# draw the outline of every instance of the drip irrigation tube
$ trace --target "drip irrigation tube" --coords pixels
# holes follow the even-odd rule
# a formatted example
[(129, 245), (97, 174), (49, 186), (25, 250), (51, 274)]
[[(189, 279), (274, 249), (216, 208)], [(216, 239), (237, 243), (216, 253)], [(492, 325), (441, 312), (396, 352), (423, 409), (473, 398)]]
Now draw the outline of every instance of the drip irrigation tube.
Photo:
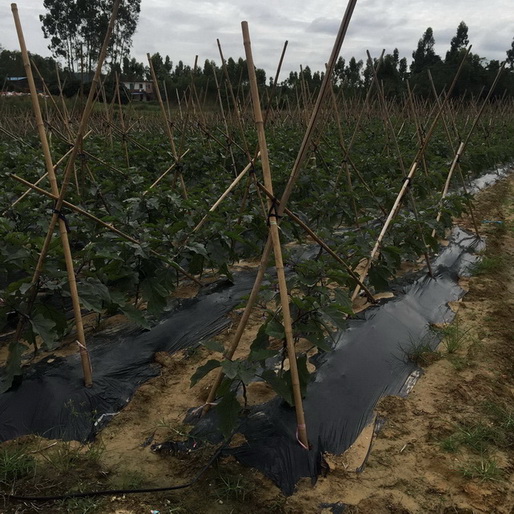
[(214, 463), (220, 455), (225, 447), (230, 443), (230, 439), (222, 444), (216, 451), (204, 467), (188, 482), (174, 486), (168, 486), (153, 488), (129, 489), (117, 489), (69, 493), (60, 495), (44, 496), (29, 496), (10, 494), (0, 494), (1, 497), (8, 501), (28, 501), (41, 502), (93, 497), (123, 494), (138, 494), (160, 492), (176, 490), (188, 488), (195, 484)]

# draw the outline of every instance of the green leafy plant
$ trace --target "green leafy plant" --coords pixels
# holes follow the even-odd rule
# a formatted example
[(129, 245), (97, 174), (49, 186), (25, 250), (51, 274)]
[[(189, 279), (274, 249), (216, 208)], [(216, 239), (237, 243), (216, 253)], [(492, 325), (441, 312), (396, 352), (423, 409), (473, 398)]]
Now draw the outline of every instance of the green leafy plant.
[(464, 478), (477, 479), (483, 481), (495, 481), (500, 480), (504, 473), (495, 460), (487, 457), (482, 457), (477, 461), (473, 461), (462, 465), (457, 468)]
[(8, 447), (0, 449), (0, 483), (7, 485), (27, 476), (34, 475), (37, 467), (36, 462), (33, 456), (28, 454), (28, 448), (21, 446), (23, 447)]

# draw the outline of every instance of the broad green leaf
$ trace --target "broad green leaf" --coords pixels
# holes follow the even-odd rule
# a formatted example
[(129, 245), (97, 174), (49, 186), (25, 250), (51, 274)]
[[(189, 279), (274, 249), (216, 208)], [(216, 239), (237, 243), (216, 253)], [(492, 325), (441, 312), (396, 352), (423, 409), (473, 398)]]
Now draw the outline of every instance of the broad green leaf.
[(334, 303), (325, 307), (321, 311), (337, 328), (342, 329), (346, 327), (347, 321), (347, 314), (342, 310), (338, 304)]
[(103, 283), (91, 277), (86, 280), (77, 284), (80, 300), (84, 307), (95, 312), (102, 312), (105, 307), (111, 303), (111, 299), (108, 288)]
[(265, 332), (270, 336), (277, 339), (283, 339), (285, 336), (285, 331), (283, 325), (279, 321), (273, 318), (266, 324)]
[(9, 346), (9, 352), (5, 369), (5, 374), (0, 383), (0, 394), (5, 392), (11, 387), (14, 377), (21, 374), (21, 362), (23, 353), (25, 346), (16, 341), (12, 341)]
[(145, 278), (141, 283), (141, 289), (144, 299), (148, 301), (147, 311), (152, 314), (160, 312), (166, 306), (168, 293), (166, 289), (157, 277)]
[(127, 318), (131, 321), (137, 324), (143, 328), (148, 330), (152, 327), (142, 312), (131, 304), (127, 304), (119, 308)]
[(271, 386), (274, 391), (290, 405), (293, 406), (294, 404), (291, 384), (289, 376), (287, 372), (282, 375), (282, 377), (278, 377), (276, 373), (272, 370), (267, 369), (260, 376)]
[(237, 377), (238, 376), (240, 361), (234, 361), (226, 360), (221, 363), (221, 365), (224, 373), (229, 379), (233, 379)]
[(200, 380), (204, 377), (211, 371), (216, 368), (220, 367), (220, 361), (212, 359), (203, 365), (199, 367), (193, 375), (191, 379), (190, 387), (192, 387)]
[[(294, 406), (294, 400), (292, 388), (291, 375), (289, 370), (284, 373), (280, 376), (271, 370), (265, 370), (261, 376), (271, 386), (274, 391), (286, 401), (289, 405)], [(300, 391), (302, 396), (304, 396), (306, 391), (307, 386), (310, 380), (310, 374), (307, 368), (307, 357), (304, 355), (297, 357), (297, 362), (300, 384)]]
[(193, 254), (190, 259), (188, 265), (188, 272), (194, 275), (199, 275), (203, 273), (204, 268), (205, 258), (203, 255), (199, 254)]
[(221, 353), (224, 353), (225, 349), (223, 345), (218, 341), (213, 339), (210, 339), (206, 341), (201, 341), (200, 344), (209, 350)]
[(334, 296), (335, 302), (334, 302), (342, 312), (344, 312), (349, 315), (353, 315), (353, 307), (352, 302), (349, 296), (346, 291), (342, 290), (335, 290)]
[(249, 360), (255, 362), (262, 361), (275, 355), (277, 352), (273, 350), (269, 349), (269, 336), (266, 332), (266, 326), (262, 325), (259, 329), (256, 337), (252, 343), (249, 358)]
[(295, 332), (301, 335), (311, 342), (314, 345), (324, 351), (329, 351), (331, 347), (327, 344), (323, 325), (320, 323), (319, 319), (312, 319), (312, 318), (302, 323), (295, 324)]
[(227, 264), (225, 261), (219, 268), (219, 273), (226, 276), (232, 283), (234, 282), (234, 278), (233, 275), (229, 269)]
[(233, 391), (228, 391), (217, 405), (216, 408), (219, 418), (221, 432), (226, 437), (228, 437), (234, 429), (237, 423), (241, 407), (236, 397), (236, 393)]
[(196, 242), (190, 242), (189, 244), (185, 246), (185, 249), (191, 251), (192, 253), (199, 254), (208, 259), (209, 257), (204, 245), (200, 243)]
[(30, 320), (31, 328), (32, 326), (33, 331), (41, 337), (45, 344), (49, 349), (53, 349), (57, 336), (54, 330), (56, 324), (51, 318), (46, 318), (42, 313), (36, 312)]

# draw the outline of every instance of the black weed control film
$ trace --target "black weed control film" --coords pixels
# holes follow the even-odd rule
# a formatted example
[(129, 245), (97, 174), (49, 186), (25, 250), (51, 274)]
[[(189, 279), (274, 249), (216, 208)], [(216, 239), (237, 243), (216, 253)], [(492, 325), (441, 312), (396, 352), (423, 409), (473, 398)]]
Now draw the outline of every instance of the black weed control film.
[[(334, 350), (325, 353), (316, 360), (317, 370), (308, 389), (304, 405), (311, 448), (308, 452), (297, 442), (295, 412), (278, 398), (250, 410), (242, 420), (238, 430), (247, 438), (244, 445), (226, 450), (242, 463), (259, 469), (276, 483), (285, 494), (291, 494), (300, 478), (309, 477), (315, 480), (322, 470), (322, 452), (341, 453), (352, 444), (362, 429), (371, 419), (375, 405), (382, 396), (401, 393), (406, 381), (416, 367), (406, 356), (408, 347), (427, 336), (430, 324), (451, 321), (453, 314), (446, 304), (461, 297), (464, 293), (456, 281), (474, 258), (474, 253), (482, 245), (474, 236), (456, 228), (449, 244), (433, 262), (434, 279), (424, 274), (397, 292), (396, 297), (366, 310), (363, 315), (349, 321), (349, 328), (337, 334)], [(226, 327), (229, 322), (227, 315), (250, 290), (254, 278), (252, 274), (235, 275), (235, 283), (214, 289), (192, 300), (187, 300), (164, 321), (148, 332), (119, 335), (107, 342), (99, 338), (90, 342), (89, 347), (94, 373), (94, 386), (90, 389), (84, 388), (78, 355), (41, 362), (32, 367), (19, 385), (0, 396), (0, 439), (5, 440), (32, 433), (51, 438), (91, 440), (100, 427), (128, 403), (138, 386), (159, 372), (152, 359), (157, 351), (175, 352), (195, 345)], [(216, 415), (215, 410), (198, 422), (193, 432), (207, 436), (212, 432)]]
[[(476, 259), (475, 253), (483, 248), (483, 243), (474, 236), (460, 229), (455, 229), (449, 244), (433, 262), (434, 279), (424, 273), (411, 283), (400, 290), (395, 298), (366, 310), (360, 318), (350, 320), (348, 329), (337, 333), (335, 350), (322, 354), (313, 382), (308, 386), (304, 406), (311, 449), (307, 452), (296, 440), (296, 417), (293, 409), (278, 399), (252, 409), (239, 428), (247, 442), (242, 446), (225, 450), (244, 464), (258, 469), (275, 482), (285, 494), (292, 494), (298, 480), (303, 477), (317, 478), (321, 472), (323, 452), (340, 454), (353, 443), (363, 428), (371, 421), (374, 408), (381, 397), (388, 395), (400, 395), (410, 375), (419, 369), (408, 358), (409, 349), (421, 343), (432, 345), (433, 350), (439, 342), (430, 329), (431, 324), (451, 321), (454, 315), (446, 303), (459, 299), (465, 292), (458, 286), (458, 279)], [(209, 420), (201, 420), (195, 432), (197, 435), (205, 431), (202, 426), (209, 427)]]
[(195, 346), (224, 329), (230, 322), (227, 315), (252, 288), (253, 276), (242, 274), (234, 285), (224, 283), (194, 299), (185, 300), (168, 318), (149, 331), (137, 334), (123, 334), (107, 340), (100, 338), (92, 339), (88, 345), (94, 374), (94, 385), (89, 389), (84, 387), (79, 355), (40, 362), (27, 371), (21, 383), (0, 396), (0, 440), (3, 441), (27, 434), (37, 434), (45, 437), (84, 441), (91, 440), (100, 427), (127, 404), (138, 387), (150, 378), (159, 374), (159, 368), (154, 363), (154, 353), (162, 351), (173, 353), (177, 351)]

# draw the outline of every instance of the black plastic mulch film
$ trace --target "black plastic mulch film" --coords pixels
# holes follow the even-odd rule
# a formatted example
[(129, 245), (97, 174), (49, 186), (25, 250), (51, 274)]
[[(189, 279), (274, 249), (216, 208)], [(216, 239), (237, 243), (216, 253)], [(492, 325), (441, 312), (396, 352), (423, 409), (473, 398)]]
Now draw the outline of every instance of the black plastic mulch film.
[[(450, 243), (433, 262), (434, 279), (423, 273), (412, 283), (395, 292), (397, 296), (365, 311), (363, 315), (349, 321), (348, 328), (338, 333), (334, 350), (318, 355), (314, 363), (317, 369), (308, 387), (304, 405), (311, 449), (307, 451), (297, 442), (295, 412), (278, 398), (254, 408), (241, 420), (238, 431), (244, 434), (247, 442), (239, 447), (225, 449), (243, 464), (257, 468), (277, 484), (285, 494), (292, 494), (298, 480), (303, 477), (317, 478), (321, 471), (323, 452), (339, 454), (349, 447), (372, 418), (374, 406), (385, 395), (400, 394), (408, 378), (418, 368), (406, 358), (405, 347), (428, 336), (430, 324), (450, 321), (454, 316), (447, 304), (460, 298), (465, 293), (458, 285), (458, 279), (476, 258), (474, 254), (484, 244), (474, 236), (458, 228), (453, 231)], [(49, 438), (85, 441), (92, 440), (105, 423), (125, 406), (140, 385), (160, 372), (152, 357), (159, 351), (174, 352), (194, 346), (224, 329), (230, 322), (227, 314), (250, 292), (255, 275), (242, 273), (235, 276), (234, 284), (222, 284), (191, 300), (185, 300), (168, 318), (147, 332), (121, 334), (107, 340), (100, 336), (88, 343), (94, 374), (94, 386), (90, 389), (84, 388), (79, 355), (41, 361), (26, 371), (21, 383), (0, 396), (0, 440), (4, 441), (28, 434), (36, 434)], [(215, 439), (215, 410), (194, 426), (192, 434)], [(434, 347), (439, 343), (432, 337)]]

